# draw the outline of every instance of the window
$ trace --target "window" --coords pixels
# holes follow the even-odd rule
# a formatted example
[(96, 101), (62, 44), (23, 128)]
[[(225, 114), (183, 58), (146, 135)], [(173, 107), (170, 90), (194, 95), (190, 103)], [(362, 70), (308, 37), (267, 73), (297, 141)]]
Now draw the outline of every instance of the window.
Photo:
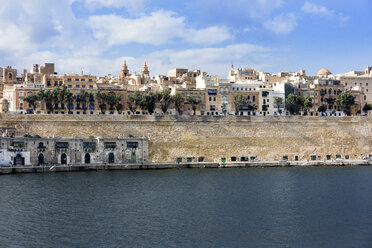
[(74, 87), (79, 88), (80, 88), (80, 85), (77, 85)]
[(85, 88), (87, 86), (83, 85), (82, 84), (82, 88)]
[(127, 142), (127, 148), (137, 148), (138, 146), (138, 142)]
[(252, 101), (255, 102), (255, 96), (252, 96)]
[(47, 86), (51, 86), (51, 85), (50, 81), (47, 81)]
[(58, 86), (58, 82), (56, 80), (54, 83), (54, 86)]
[(79, 78), (75, 78), (75, 81), (79, 81)]
[(72, 85), (68, 85), (68, 88), (72, 88)]
[(108, 149), (112, 149), (116, 148), (117, 144), (116, 146), (116, 142), (106, 142), (105, 141), (104, 146), (107, 150), (108, 147)]
[(93, 85), (89, 85), (89, 88), (93, 88)]
[(71, 82), (71, 78), (66, 79), (69, 81), (67, 82)]
[(92, 82), (92, 79), (89, 79), (89, 82)]
[(83, 79), (82, 77), (81, 81), (85, 81), (84, 77)]
[(210, 105), (210, 111), (215, 111), (215, 105)]

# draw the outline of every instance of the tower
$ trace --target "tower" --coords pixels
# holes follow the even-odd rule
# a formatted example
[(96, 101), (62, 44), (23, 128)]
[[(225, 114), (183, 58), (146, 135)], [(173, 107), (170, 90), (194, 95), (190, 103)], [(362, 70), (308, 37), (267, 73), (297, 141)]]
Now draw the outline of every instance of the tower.
[(150, 73), (147, 66), (146, 61), (145, 59), (144, 63), (141, 74), (143, 75), (141, 76), (147, 75), (148, 77)]
[(122, 79), (126, 78), (129, 74), (129, 72), (126, 62), (125, 58), (124, 60), (124, 63), (121, 70), (121, 77)]

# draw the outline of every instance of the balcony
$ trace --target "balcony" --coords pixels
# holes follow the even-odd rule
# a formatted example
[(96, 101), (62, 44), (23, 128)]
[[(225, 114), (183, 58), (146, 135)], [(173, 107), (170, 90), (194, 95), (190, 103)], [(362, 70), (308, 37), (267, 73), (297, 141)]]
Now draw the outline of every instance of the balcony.
[(25, 143), (23, 142), (12, 142), (8, 148), (9, 151), (23, 151), (25, 146)]
[(86, 151), (94, 151), (96, 148), (96, 143), (94, 142), (83, 142), (83, 149)]

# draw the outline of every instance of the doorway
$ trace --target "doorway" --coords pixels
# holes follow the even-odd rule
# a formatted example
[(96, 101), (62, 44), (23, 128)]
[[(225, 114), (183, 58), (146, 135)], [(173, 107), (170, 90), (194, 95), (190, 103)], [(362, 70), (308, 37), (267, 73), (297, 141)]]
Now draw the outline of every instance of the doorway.
[(112, 153), (109, 153), (108, 159), (108, 163), (113, 164), (115, 161), (114, 153), (110, 152)]
[(61, 164), (67, 164), (67, 156), (64, 152), (61, 156)]
[(44, 164), (44, 155), (43, 154), (39, 154), (38, 159), (38, 165), (40, 165)]
[(84, 158), (85, 164), (90, 164), (91, 160), (91, 157), (89, 153), (85, 154), (85, 160)]

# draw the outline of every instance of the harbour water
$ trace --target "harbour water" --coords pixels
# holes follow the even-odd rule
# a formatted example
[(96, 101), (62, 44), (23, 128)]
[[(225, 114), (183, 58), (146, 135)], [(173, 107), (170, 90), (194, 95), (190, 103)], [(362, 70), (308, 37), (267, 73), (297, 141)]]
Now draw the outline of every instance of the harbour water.
[(372, 167), (287, 167), (279, 168), (194, 169), (190, 170), (138, 170), (67, 173), (17, 174), (0, 176), (0, 247), (372, 247)]

